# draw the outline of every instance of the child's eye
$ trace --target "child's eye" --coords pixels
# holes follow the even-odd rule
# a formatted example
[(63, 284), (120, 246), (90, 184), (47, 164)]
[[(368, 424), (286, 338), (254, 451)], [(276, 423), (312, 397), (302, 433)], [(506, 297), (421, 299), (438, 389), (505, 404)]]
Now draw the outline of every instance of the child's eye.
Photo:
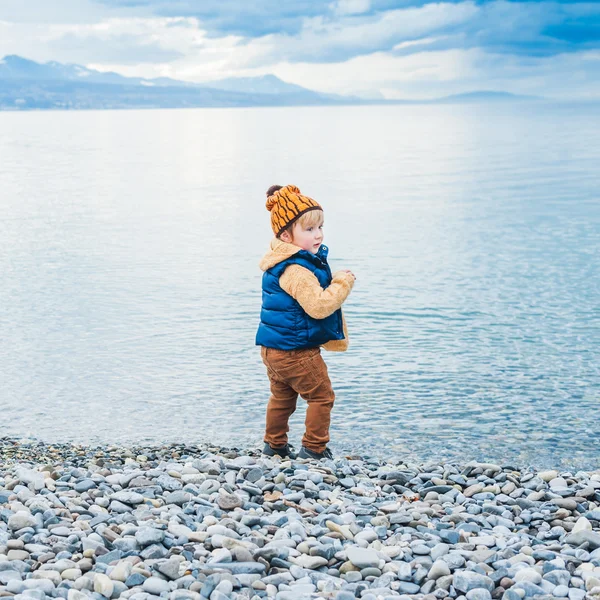
[(309, 227), (308, 229), (307, 227), (307, 231), (311, 232), (313, 229), (313, 227)]

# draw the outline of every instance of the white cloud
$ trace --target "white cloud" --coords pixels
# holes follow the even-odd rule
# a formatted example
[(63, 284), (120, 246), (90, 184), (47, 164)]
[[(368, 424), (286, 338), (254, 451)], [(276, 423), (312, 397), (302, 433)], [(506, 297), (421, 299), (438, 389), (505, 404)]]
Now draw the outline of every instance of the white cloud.
[(396, 52), (401, 51), (408, 51), (406, 50), (414, 51), (414, 49), (420, 46), (428, 46), (433, 45), (441, 41), (445, 40), (449, 36), (439, 36), (435, 37), (427, 37), (419, 39), (401, 42), (393, 46), (392, 50)]
[(242, 39), (232, 36), (216, 39), (210, 38), (194, 18), (156, 18), (109, 18), (94, 23), (62, 24), (32, 24), (0, 22), (0, 56), (7, 54), (18, 54), (42, 62), (52, 60), (98, 66), (113, 65), (117, 71), (132, 75), (140, 74), (131, 71), (130, 65), (146, 64), (148, 73), (161, 72), (176, 59), (183, 56), (193, 59), (201, 55), (204, 62), (209, 61), (223, 49), (234, 48)]
[(366, 89), (378, 90), (391, 98), (419, 98), (438, 95), (433, 88), (440, 89), (450, 83), (473, 77), (475, 73), (476, 56), (480, 50), (452, 50), (436, 52), (424, 52), (403, 56), (395, 56), (384, 53), (375, 53), (335, 64), (291, 63), (281, 63), (272, 70), (282, 78), (295, 83), (301, 82), (308, 87), (331, 93), (357, 94)]
[(139, 6), (122, 7), (101, 5), (92, 0), (0, 0), (0, 20), (13, 23), (24, 23), (48, 25), (54, 23), (71, 24), (93, 23), (108, 17), (151, 16), (150, 9)]
[(590, 51), (564, 54), (550, 57), (532, 57), (525, 63), (517, 57), (491, 53), (479, 48), (464, 50), (448, 50), (432, 52), (421, 52), (409, 55), (395, 56), (384, 53), (375, 53), (335, 64), (291, 63), (280, 63), (273, 68), (273, 72), (283, 79), (329, 93), (360, 94), (366, 90), (377, 91), (390, 99), (409, 99), (434, 98), (451, 94), (479, 90), (494, 90), (556, 98), (590, 98), (600, 96), (600, 51)]
[(0, 57), (10, 54), (17, 54), (29, 58), (43, 62), (49, 60), (46, 45), (42, 37), (45, 33), (46, 29), (38, 25), (33, 25), (9, 22), (5, 21), (0, 21)]
[(391, 49), (396, 44), (429, 36), (439, 30), (465, 23), (474, 18), (480, 9), (471, 0), (457, 4), (447, 3), (429, 4), (416, 8), (398, 9), (359, 19), (348, 17), (330, 21), (317, 17), (305, 20), (303, 28), (296, 36), (282, 35), (265, 36), (251, 41), (250, 45), (258, 44), (265, 48), (265, 54), (271, 54), (290, 61), (307, 60), (318, 62), (345, 60), (356, 55)]
[(332, 4), (332, 9), (335, 14), (342, 15), (351, 15), (362, 14), (366, 12), (370, 9), (370, 0), (338, 0)]

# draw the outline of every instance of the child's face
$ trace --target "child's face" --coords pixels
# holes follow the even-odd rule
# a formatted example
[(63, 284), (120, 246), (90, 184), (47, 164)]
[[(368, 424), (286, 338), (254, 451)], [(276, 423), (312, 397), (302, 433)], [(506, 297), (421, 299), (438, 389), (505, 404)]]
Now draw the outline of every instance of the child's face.
[(295, 223), (292, 227), (291, 243), (311, 253), (316, 254), (323, 242), (324, 236), (323, 229), (323, 225), (307, 226), (303, 226), (299, 223)]

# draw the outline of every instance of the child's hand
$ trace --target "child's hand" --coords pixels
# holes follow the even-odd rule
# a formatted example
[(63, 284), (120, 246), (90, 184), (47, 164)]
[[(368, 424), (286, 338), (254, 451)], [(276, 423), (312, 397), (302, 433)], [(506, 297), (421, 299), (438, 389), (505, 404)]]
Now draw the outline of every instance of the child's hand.
[(351, 275), (354, 279), (355, 280), (356, 280), (356, 276), (353, 273), (353, 272), (347, 269), (342, 269), (342, 271), (347, 273)]

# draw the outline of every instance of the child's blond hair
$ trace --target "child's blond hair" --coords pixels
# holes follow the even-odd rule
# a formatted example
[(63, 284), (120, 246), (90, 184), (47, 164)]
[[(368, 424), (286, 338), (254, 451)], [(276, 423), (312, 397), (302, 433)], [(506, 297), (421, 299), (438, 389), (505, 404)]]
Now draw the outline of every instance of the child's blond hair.
[(323, 225), (324, 221), (324, 211), (319, 209), (320, 210), (312, 210), (301, 215), (298, 219), (283, 230), (277, 237), (280, 238), (284, 232), (288, 232), (293, 240), (293, 227), (297, 224), (304, 228), (313, 227), (319, 227)]

